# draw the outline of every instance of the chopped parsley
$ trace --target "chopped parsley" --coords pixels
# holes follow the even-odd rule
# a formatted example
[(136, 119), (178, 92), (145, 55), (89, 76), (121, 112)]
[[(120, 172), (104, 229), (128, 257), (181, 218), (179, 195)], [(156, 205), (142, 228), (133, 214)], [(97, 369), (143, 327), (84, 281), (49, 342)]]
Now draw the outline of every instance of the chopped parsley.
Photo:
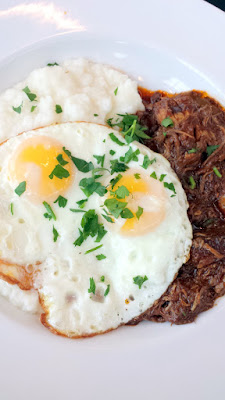
[(213, 170), (217, 177), (222, 178), (222, 175), (216, 167), (213, 167)]
[(110, 160), (111, 168), (111, 175), (115, 173), (116, 172), (125, 172), (129, 167), (125, 164), (121, 162), (120, 162), (116, 159), (114, 160)]
[(118, 218), (127, 205), (127, 202), (122, 202), (114, 198), (112, 199), (106, 199), (104, 203), (104, 204), (112, 215), (116, 218)]
[(97, 250), (103, 246), (103, 244), (102, 244), (98, 246), (93, 248), (86, 251), (85, 254), (88, 254), (92, 252)]
[(127, 152), (126, 152), (124, 157), (120, 157), (120, 161), (127, 163), (129, 163), (131, 161), (138, 161), (138, 155), (140, 154), (140, 150), (138, 149), (134, 151), (133, 151), (131, 147), (130, 146)]
[(23, 103), (23, 102), (19, 105), (21, 106), (16, 107), (12, 107), (13, 110), (19, 114), (21, 114)]
[(121, 173), (120, 175), (119, 173), (115, 178), (111, 179), (110, 182), (112, 189), (114, 188), (114, 187), (122, 177)]
[(164, 179), (166, 175), (167, 174), (161, 174), (160, 178), (159, 179), (159, 180), (161, 183)]
[(20, 183), (15, 190), (15, 193), (19, 196), (20, 196), (25, 192), (26, 188), (26, 181), (24, 181)]
[[(105, 276), (101, 276), (100, 281), (103, 282), (105, 281)], [(98, 257), (97, 255), (96, 257)]]
[(175, 195), (176, 193), (175, 188), (173, 183), (164, 182), (164, 187), (174, 192)]
[(59, 236), (59, 234), (57, 230), (56, 230), (54, 226), (53, 227), (53, 241), (56, 242)]
[(162, 126), (168, 128), (166, 127), (172, 126), (170, 127), (174, 126), (174, 124), (173, 120), (169, 117), (168, 117), (164, 119), (163, 119), (161, 123)]
[(70, 211), (76, 213), (83, 213), (87, 211), (79, 209), (74, 209), (70, 208)]
[(72, 161), (79, 171), (86, 173), (94, 169), (94, 166), (92, 162), (86, 162), (85, 160), (75, 157), (72, 156), (70, 151), (63, 147), (63, 151), (70, 157)]
[(34, 101), (36, 99), (37, 95), (31, 92), (28, 86), (27, 86), (23, 89), (22, 89), (25, 94), (26, 94), (30, 101)]
[(124, 146), (125, 144), (124, 142), (120, 141), (117, 137), (116, 135), (115, 137), (115, 134), (113, 132), (109, 134), (109, 136), (113, 142), (114, 142), (120, 146)]
[(191, 189), (195, 189), (196, 185), (196, 183), (193, 177), (191, 176), (189, 177), (190, 187)]
[(138, 211), (136, 212), (136, 216), (138, 220), (139, 220), (139, 219), (143, 213), (143, 208), (139, 206), (138, 207)]
[(95, 242), (100, 242), (107, 232), (104, 228), (103, 225), (98, 223), (98, 216), (95, 211), (95, 210), (91, 209), (84, 213), (84, 214), (81, 221), (81, 225), (82, 231), (80, 228), (79, 230), (80, 236), (75, 240), (74, 245), (76, 246), (80, 246), (89, 236), (93, 237), (97, 236)]
[(57, 104), (55, 106), (55, 112), (58, 114), (62, 113), (63, 111), (61, 106)]
[(54, 66), (58, 66), (60, 65), (56, 62), (52, 63), (48, 63), (47, 66), (51, 67)]
[(141, 173), (135, 173), (134, 175), (135, 179), (138, 179), (136, 180), (141, 179), (140, 174)]
[(143, 277), (139, 275), (133, 278), (133, 283), (137, 285), (138, 285), (138, 286), (140, 290), (144, 282), (148, 280), (147, 276), (146, 275)]
[(64, 166), (69, 163), (67, 162), (69, 161), (65, 161), (63, 158), (63, 155), (61, 154), (59, 154), (56, 158), (60, 165)]
[(30, 112), (33, 112), (36, 108), (38, 106), (34, 105), (33, 105), (30, 110)]
[(80, 209), (83, 209), (84, 208), (86, 203), (88, 200), (89, 199), (83, 199), (81, 200), (76, 202), (76, 203)]
[(149, 176), (155, 179), (157, 179), (157, 176), (155, 171)]
[(100, 182), (96, 182), (94, 178), (92, 177), (90, 178), (84, 178), (80, 181), (79, 185), (81, 188), (81, 189), (86, 196), (89, 197), (95, 192), (101, 197), (105, 195), (107, 191), (106, 187), (101, 184)]
[(107, 222), (114, 223), (114, 221), (110, 216), (102, 214), (102, 215), (106, 220)]
[(104, 293), (105, 298), (108, 294), (110, 290), (110, 284), (108, 284), (106, 289)]
[(152, 163), (156, 162), (156, 158), (155, 158), (151, 160), (149, 158), (146, 154), (144, 157), (144, 158), (142, 166), (144, 169), (147, 169), (149, 165), (154, 164)]
[(92, 156), (97, 160), (97, 164), (100, 164), (102, 168), (104, 165), (105, 155), (101, 156), (95, 155)]
[(109, 153), (109, 154), (113, 156), (116, 152), (114, 150), (110, 150)]
[(115, 192), (115, 193), (117, 197), (117, 198), (122, 199), (124, 199), (127, 195), (128, 197), (130, 193), (128, 189), (123, 185), (119, 187), (118, 188)]
[(52, 219), (56, 221), (56, 216), (53, 211), (50, 205), (45, 201), (44, 200), (43, 204), (47, 211), (48, 212), (44, 214), (45, 218), (48, 218), (50, 220)]
[(66, 204), (67, 206), (67, 202), (68, 200), (67, 199), (60, 195), (58, 197), (54, 202), (54, 203), (58, 203), (59, 207), (61, 208), (65, 208)]
[(94, 114), (95, 117), (99, 116), (97, 115), (99, 114)]
[(10, 211), (13, 216), (14, 214), (14, 206), (12, 202), (10, 205)]
[(219, 145), (210, 145), (212, 146), (207, 146), (207, 147), (206, 151), (208, 156), (210, 156), (218, 147), (219, 149)]
[(96, 255), (97, 260), (102, 260), (106, 258), (106, 256), (102, 254), (98, 254), (100, 255)]
[(62, 165), (59, 164), (55, 166), (55, 167), (49, 176), (50, 179), (53, 179), (54, 176), (60, 179), (67, 178), (71, 175), (70, 174), (69, 171), (65, 169)]
[(168, 132), (163, 132), (163, 136), (166, 137), (167, 133)]
[(88, 293), (92, 293), (95, 294), (96, 287), (95, 282), (93, 278), (94, 277), (90, 278), (90, 286), (88, 290)]
[(107, 120), (108, 125), (112, 127), (116, 126), (120, 128), (122, 133), (125, 137), (126, 142), (129, 144), (134, 140), (139, 141), (142, 139), (150, 139), (148, 138), (150, 137), (143, 132), (147, 130), (147, 127), (143, 127), (142, 125), (137, 122), (138, 121), (138, 117), (137, 115), (127, 114), (116, 114), (120, 117), (122, 117), (122, 119), (118, 122), (113, 123), (113, 119), (111, 118)]
[(189, 154), (196, 153), (198, 151), (197, 148), (193, 148), (189, 150), (188, 151)]
[(118, 86), (114, 91), (115, 96), (116, 96), (118, 91)]
[(133, 213), (128, 208), (124, 208), (126, 209), (122, 210), (121, 215), (122, 218), (126, 219), (130, 219), (134, 217)]

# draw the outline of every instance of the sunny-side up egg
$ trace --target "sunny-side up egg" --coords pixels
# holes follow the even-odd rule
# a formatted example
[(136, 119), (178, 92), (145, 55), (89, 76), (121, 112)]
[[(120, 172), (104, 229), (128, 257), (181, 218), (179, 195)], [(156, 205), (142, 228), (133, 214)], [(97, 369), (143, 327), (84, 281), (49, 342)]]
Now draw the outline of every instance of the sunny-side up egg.
[(21, 288), (38, 290), (43, 311), (41, 322), (53, 331), (71, 337), (82, 337), (105, 332), (129, 321), (149, 308), (165, 291), (189, 255), (193, 231), (187, 216), (187, 200), (181, 184), (165, 158), (135, 141), (128, 145), (118, 132), (106, 126), (88, 123), (65, 123), (27, 132), (9, 140), (0, 146), (0, 255), (1, 259), (0, 272), (9, 278), (16, 274), (15, 280)]

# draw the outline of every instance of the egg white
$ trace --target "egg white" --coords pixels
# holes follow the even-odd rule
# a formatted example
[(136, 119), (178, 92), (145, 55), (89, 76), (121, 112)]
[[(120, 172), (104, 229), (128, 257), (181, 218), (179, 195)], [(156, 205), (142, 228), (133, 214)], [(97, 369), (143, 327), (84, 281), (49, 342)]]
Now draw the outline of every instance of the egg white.
[[(65, 123), (27, 132), (17, 137), (10, 139), (0, 147), (0, 222), (0, 258), (6, 261), (26, 266), (39, 262), (38, 268), (39, 272), (35, 278), (34, 287), (39, 293), (44, 311), (42, 322), (53, 330), (70, 337), (88, 336), (113, 329), (137, 316), (149, 308), (165, 291), (188, 256), (192, 238), (192, 229), (187, 214), (188, 205), (185, 194), (176, 175), (165, 158), (136, 142), (130, 144), (134, 152), (138, 147), (141, 153), (137, 162), (133, 161), (129, 162), (129, 169), (149, 175), (155, 171), (158, 178), (162, 174), (166, 174), (167, 181), (174, 184), (177, 195), (171, 198), (171, 192), (166, 188), (166, 214), (162, 223), (153, 231), (140, 236), (127, 237), (111, 229), (102, 216), (102, 198), (95, 193), (89, 197), (84, 210), (95, 209), (99, 217), (99, 221), (105, 225), (107, 233), (100, 243), (95, 243), (93, 238), (89, 237), (81, 246), (74, 246), (73, 241), (78, 238), (82, 213), (72, 213), (69, 208), (77, 208), (76, 202), (86, 197), (78, 185), (82, 178), (91, 176), (91, 172), (85, 174), (77, 170), (73, 184), (65, 194), (69, 204), (64, 208), (59, 208), (57, 204), (51, 204), (57, 217), (54, 225), (59, 234), (58, 240), (54, 243), (52, 231), (53, 222), (43, 217), (45, 210), (42, 203), (38, 204), (32, 202), (28, 192), (19, 197), (14, 193), (15, 183), (8, 177), (8, 165), (13, 153), (15, 154), (19, 145), (28, 138), (39, 135), (48, 136), (59, 141), (75, 156), (94, 163), (98, 167), (93, 155), (105, 155), (104, 167), (110, 170), (110, 160), (124, 156), (129, 146), (119, 146), (108, 137), (111, 131), (120, 139), (124, 141), (118, 132), (107, 127), (89, 123)], [(140, 289), (132, 280), (137, 275), (149, 277)], [(145, 170), (142, 166), (144, 155), (157, 160)], [(90, 277), (94, 279), (96, 286), (96, 295), (90, 294), (88, 290)], [(97, 251), (86, 254), (84, 252), (102, 243), (102, 248)], [(103, 183), (109, 178), (109, 173), (104, 170), (104, 176), (98, 180)], [(99, 262), (96, 255), (102, 253), (107, 257)], [(14, 203), (14, 215), (10, 215), (10, 202)], [(109, 295), (104, 296), (107, 285), (110, 285)], [(108, 153), (113, 149), (116, 153), (113, 157)], [(101, 283), (101, 276), (105, 276), (105, 281)]]

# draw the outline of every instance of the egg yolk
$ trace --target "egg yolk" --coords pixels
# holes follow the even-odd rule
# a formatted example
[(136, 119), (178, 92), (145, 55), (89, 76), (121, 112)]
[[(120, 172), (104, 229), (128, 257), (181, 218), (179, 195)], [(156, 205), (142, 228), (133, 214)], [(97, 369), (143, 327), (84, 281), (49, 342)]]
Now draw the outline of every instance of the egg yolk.
[[(114, 193), (120, 186), (124, 186), (128, 189), (129, 195), (124, 199), (119, 200), (127, 203), (127, 208), (133, 213), (134, 218), (124, 219), (124, 223), (120, 229), (120, 234), (128, 236), (135, 236), (142, 235), (150, 231), (154, 231), (161, 223), (165, 217), (165, 211), (166, 193), (162, 183), (144, 174), (140, 174), (140, 171), (129, 171), (129, 173), (125, 173), (123, 176), (113, 188)], [(143, 208), (143, 212), (139, 219), (137, 218), (136, 213), (138, 210), (138, 206)], [(134, 174), (138, 172), (141, 178), (136, 180)], [(115, 223), (117, 222), (114, 218)]]
[[(69, 157), (63, 152), (63, 145), (55, 139), (43, 136), (38, 136), (28, 139), (19, 146), (9, 162), (9, 179), (19, 182), (26, 181), (26, 192), (33, 197), (37, 198), (42, 201), (45, 200), (55, 200), (56, 196), (64, 193), (71, 185), (74, 179), (74, 175), (75, 173), (73, 164)], [(53, 174), (52, 180), (49, 177), (54, 169), (59, 163), (57, 157), (62, 153), (63, 159), (67, 163), (61, 167), (68, 171), (69, 176), (61, 179)]]

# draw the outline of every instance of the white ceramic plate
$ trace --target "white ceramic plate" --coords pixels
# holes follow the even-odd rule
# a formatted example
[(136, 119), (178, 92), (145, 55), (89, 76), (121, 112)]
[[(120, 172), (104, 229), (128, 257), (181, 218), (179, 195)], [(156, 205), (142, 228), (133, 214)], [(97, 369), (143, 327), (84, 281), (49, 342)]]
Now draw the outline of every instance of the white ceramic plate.
[[(201, 400), (222, 399), (224, 391), (223, 376), (225, 313), (225, 302), (222, 298), (216, 307), (199, 317), (196, 323), (184, 326), (172, 326), (168, 324), (142, 323), (136, 327), (124, 327), (105, 335), (83, 340), (71, 340), (52, 335), (38, 322), (37, 318), (16, 309), (4, 300), (0, 301), (1, 353), (0, 396), (1, 400), (72, 399), (96, 399), (100, 400), (123, 399), (183, 400), (196, 399)], [(225, 104), (225, 79), (224, 70), (225, 56), (221, 41), (225, 36), (225, 14), (201, 1), (191, 0), (124, 1), (114, 0), (111, 6), (105, 1), (77, 1), (75, 6), (72, 0), (48, 2), (25, 2), (2, 0), (0, 14), (0, 32), (2, 40), (2, 57), (11, 54), (18, 48), (51, 34), (61, 33), (72, 29), (76, 32), (51, 37), (23, 49), (0, 62), (0, 91), (22, 79), (33, 69), (44, 65), (48, 62), (83, 56), (121, 68), (139, 81), (141, 85), (154, 89), (163, 89), (173, 92), (196, 88), (205, 90)]]

